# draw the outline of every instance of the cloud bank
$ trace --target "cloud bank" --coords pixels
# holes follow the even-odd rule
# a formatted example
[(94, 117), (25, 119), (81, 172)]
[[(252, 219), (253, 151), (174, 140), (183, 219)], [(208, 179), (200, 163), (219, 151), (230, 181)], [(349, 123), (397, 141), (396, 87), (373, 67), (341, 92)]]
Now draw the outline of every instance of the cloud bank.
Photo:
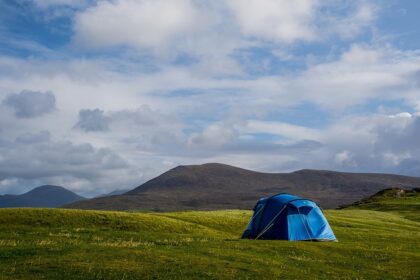
[(385, 4), (380, 1), (357, 0), (297, 1), (273, 0), (260, 1), (130, 0), (95, 1), (40, 0), (36, 1), (22, 0), (23, 5), (0, 4), (7, 13), (1, 19), (0, 39), (4, 38), (0, 51), (0, 193), (19, 193), (41, 184), (59, 184), (85, 195), (93, 195), (136, 186), (178, 164), (198, 164), (208, 162), (222, 162), (261, 171), (284, 172), (305, 168), (328, 169), (361, 172), (387, 172), (420, 176), (420, 146), (417, 140), (420, 135), (420, 52), (417, 31), (418, 16), (408, 11), (404, 16), (410, 19), (400, 26), (393, 23), (404, 3)]

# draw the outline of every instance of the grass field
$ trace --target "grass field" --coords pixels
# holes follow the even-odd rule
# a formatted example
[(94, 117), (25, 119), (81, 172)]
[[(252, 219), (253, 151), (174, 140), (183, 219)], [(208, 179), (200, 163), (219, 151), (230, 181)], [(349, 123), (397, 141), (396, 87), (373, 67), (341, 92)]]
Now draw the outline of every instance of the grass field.
[[(281, 279), (420, 279), (420, 227), (418, 202), (420, 198), (416, 196), (396, 200), (392, 198), (385, 199), (374, 206), (359, 206), (370, 210), (352, 209), (324, 211), (339, 241), (325, 243), (309, 242), (265, 241), (242, 240), (238, 239), (251, 216), (251, 211), (232, 210), (226, 211), (159, 213), (138, 213), (52, 209), (0, 209), (0, 279)], [(392, 207), (384, 207), (388, 202)]]

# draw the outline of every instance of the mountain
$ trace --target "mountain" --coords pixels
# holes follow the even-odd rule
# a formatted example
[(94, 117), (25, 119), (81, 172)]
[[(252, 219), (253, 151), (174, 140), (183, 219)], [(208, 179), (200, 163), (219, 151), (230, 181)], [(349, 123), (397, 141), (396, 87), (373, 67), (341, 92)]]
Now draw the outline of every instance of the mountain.
[(206, 210), (213, 209), (251, 209), (259, 198), (285, 192), (294, 194), (317, 201), (323, 208), (334, 208), (338, 206), (352, 203), (383, 189), (391, 187), (412, 188), (420, 186), (420, 178), (387, 174), (349, 173), (319, 170), (302, 170), (290, 173), (262, 173), (222, 164), (212, 163), (200, 165), (179, 166), (166, 172), (161, 175), (122, 195), (97, 198), (74, 203), (64, 206), (68, 208), (125, 210), (132, 209), (163, 211), (168, 211), (194, 209)]
[(45, 185), (35, 188), (28, 192), (20, 195), (0, 195), (0, 208), (13, 207), (58, 207), (70, 203), (86, 199), (60, 186)]

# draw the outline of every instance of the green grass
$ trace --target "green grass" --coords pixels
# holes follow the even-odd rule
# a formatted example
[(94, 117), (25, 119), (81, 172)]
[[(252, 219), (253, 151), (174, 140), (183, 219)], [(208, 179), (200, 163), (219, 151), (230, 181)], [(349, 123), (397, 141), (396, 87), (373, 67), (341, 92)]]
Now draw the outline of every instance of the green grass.
[(373, 196), (365, 199), (347, 208), (350, 209), (361, 209), (382, 211), (394, 213), (399, 214), (406, 218), (414, 220), (420, 223), (420, 192), (418, 191), (403, 190), (396, 188), (393, 188), (384, 190)]
[[(239, 238), (251, 215), (251, 211), (231, 210), (227, 211), (201, 211), (166, 213), (138, 213), (49, 209), (0, 209), (0, 279), (281, 279), (420, 279), (420, 224), (417, 219), (419, 214), (418, 208), (406, 207), (404, 203), (382, 211), (371, 211), (385, 208), (381, 203), (369, 210), (351, 209), (325, 211), (339, 242), (301, 242), (240, 240)], [(418, 202), (414, 197), (414, 205)]]

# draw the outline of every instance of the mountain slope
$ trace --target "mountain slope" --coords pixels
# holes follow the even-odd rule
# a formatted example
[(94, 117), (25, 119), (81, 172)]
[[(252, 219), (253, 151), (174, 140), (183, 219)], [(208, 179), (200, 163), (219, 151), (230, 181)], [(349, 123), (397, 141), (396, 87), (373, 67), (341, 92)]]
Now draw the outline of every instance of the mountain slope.
[(4, 195), (0, 196), (0, 208), (11, 207), (57, 207), (66, 204), (86, 199), (60, 186), (45, 185), (36, 188), (26, 193), (19, 195)]
[(97, 198), (67, 205), (64, 207), (87, 209), (113, 209), (118, 210), (133, 209), (167, 211), (193, 209), (207, 210), (212, 209), (250, 209), (260, 197), (286, 192), (306, 197), (318, 201), (323, 208), (330, 208), (354, 202), (385, 188), (393, 187), (412, 188), (420, 185), (420, 178), (386, 174), (350, 173), (314, 170), (302, 170), (290, 173), (264, 173), (252, 171), (222, 164), (213, 163), (203, 165), (179, 166), (166, 172), (161, 175), (122, 195)]

